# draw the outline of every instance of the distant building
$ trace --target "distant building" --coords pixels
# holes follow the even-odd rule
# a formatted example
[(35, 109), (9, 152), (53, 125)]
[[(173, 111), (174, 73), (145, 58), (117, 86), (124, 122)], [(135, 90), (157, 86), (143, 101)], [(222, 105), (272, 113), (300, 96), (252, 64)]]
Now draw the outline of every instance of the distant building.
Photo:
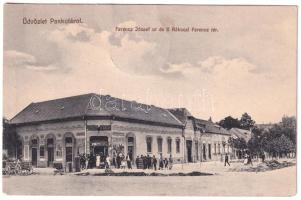
[(251, 139), (252, 135), (252, 132), (248, 130), (236, 128), (232, 128), (228, 131), (231, 133), (232, 138), (236, 139), (237, 138), (242, 138), (247, 142)]
[(260, 129), (264, 129), (262, 130), (267, 131), (272, 128), (275, 124), (276, 123), (270, 123), (266, 124), (256, 124), (254, 125)]
[[(231, 135), (232, 138), (234, 139), (241, 138), (245, 140), (246, 142), (246, 143), (250, 140), (252, 136), (252, 132), (248, 130), (236, 128), (231, 128), (229, 131)], [(243, 158), (244, 154), (245, 154), (247, 149), (243, 150), (242, 149), (238, 149), (234, 148), (233, 151), (233, 158), (237, 158), (239, 159)]]
[(202, 160), (200, 161), (220, 160), (226, 153), (230, 154), (232, 153), (232, 149), (228, 143), (228, 141), (231, 136), (230, 132), (218, 125), (213, 123), (212, 120), (204, 120), (193, 117), (188, 111), (187, 109), (183, 108), (179, 108), (177, 109), (168, 109), (173, 114), (185, 125), (184, 134), (185, 139), (186, 143), (187, 152), (192, 151), (191, 157), (193, 158), (189, 159), (190, 155), (188, 153), (188, 161), (197, 161)]

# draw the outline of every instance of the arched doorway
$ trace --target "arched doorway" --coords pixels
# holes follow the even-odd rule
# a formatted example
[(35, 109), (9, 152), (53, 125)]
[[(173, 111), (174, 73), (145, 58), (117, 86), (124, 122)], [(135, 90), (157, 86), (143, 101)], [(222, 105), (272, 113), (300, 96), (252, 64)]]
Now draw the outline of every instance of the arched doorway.
[(37, 167), (38, 156), (38, 152), (39, 140), (37, 136), (32, 136), (30, 142), (30, 146), (31, 160), (32, 166)]
[(48, 136), (47, 134), (46, 141), (47, 157), (47, 167), (51, 167), (53, 166), (54, 158), (55, 142), (55, 138), (53, 134), (49, 134)]

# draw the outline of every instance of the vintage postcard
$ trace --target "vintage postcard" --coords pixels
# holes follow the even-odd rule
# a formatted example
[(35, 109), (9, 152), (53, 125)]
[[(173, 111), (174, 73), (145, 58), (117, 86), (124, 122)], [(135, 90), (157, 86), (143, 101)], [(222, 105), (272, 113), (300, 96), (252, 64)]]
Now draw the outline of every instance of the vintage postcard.
[(8, 4), (4, 4), (3, 127), (2, 171), (3, 194), (10, 195), (122, 196), (291, 196), (296, 194), (296, 174), (297, 34), (297, 6), (154, 5), (49, 4)]

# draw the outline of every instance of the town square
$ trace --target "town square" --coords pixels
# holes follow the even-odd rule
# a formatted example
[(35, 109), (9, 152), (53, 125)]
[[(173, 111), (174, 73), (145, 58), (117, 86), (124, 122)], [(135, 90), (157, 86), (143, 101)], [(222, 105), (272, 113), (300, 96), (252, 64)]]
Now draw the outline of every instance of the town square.
[(162, 196), (255, 196), (291, 197), (297, 194), (297, 118), (297, 37), (298, 7), (294, 5), (249, 5), (241, 6), (237, 5), (135, 4), (25, 4), (5, 3), (4, 7), (3, 46), (2, 177), (2, 196), (10, 197), (26, 195), (33, 196)]

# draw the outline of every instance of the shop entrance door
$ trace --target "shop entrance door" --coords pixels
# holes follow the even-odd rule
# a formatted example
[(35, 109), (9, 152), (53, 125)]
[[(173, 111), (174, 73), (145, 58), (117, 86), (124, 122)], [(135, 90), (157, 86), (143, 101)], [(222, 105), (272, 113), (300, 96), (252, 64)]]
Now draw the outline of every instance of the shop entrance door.
[(131, 161), (133, 162), (134, 160), (134, 138), (132, 137), (128, 137), (128, 147), (127, 151), (129, 155)]
[(32, 166), (35, 166), (36, 168), (37, 164), (37, 148), (35, 147), (33, 148), (32, 149), (32, 156), (31, 154), (32, 158)]
[(53, 166), (54, 156), (54, 148), (53, 147), (49, 147), (47, 148), (48, 156), (47, 165), (48, 167), (52, 167)]
[(48, 138), (47, 141), (47, 165), (48, 167), (52, 167), (53, 166), (54, 156), (54, 139), (52, 138)]
[(104, 136), (91, 136), (90, 139), (90, 143), (91, 153), (92, 151), (94, 155), (99, 155), (105, 157), (108, 155), (108, 137)]

